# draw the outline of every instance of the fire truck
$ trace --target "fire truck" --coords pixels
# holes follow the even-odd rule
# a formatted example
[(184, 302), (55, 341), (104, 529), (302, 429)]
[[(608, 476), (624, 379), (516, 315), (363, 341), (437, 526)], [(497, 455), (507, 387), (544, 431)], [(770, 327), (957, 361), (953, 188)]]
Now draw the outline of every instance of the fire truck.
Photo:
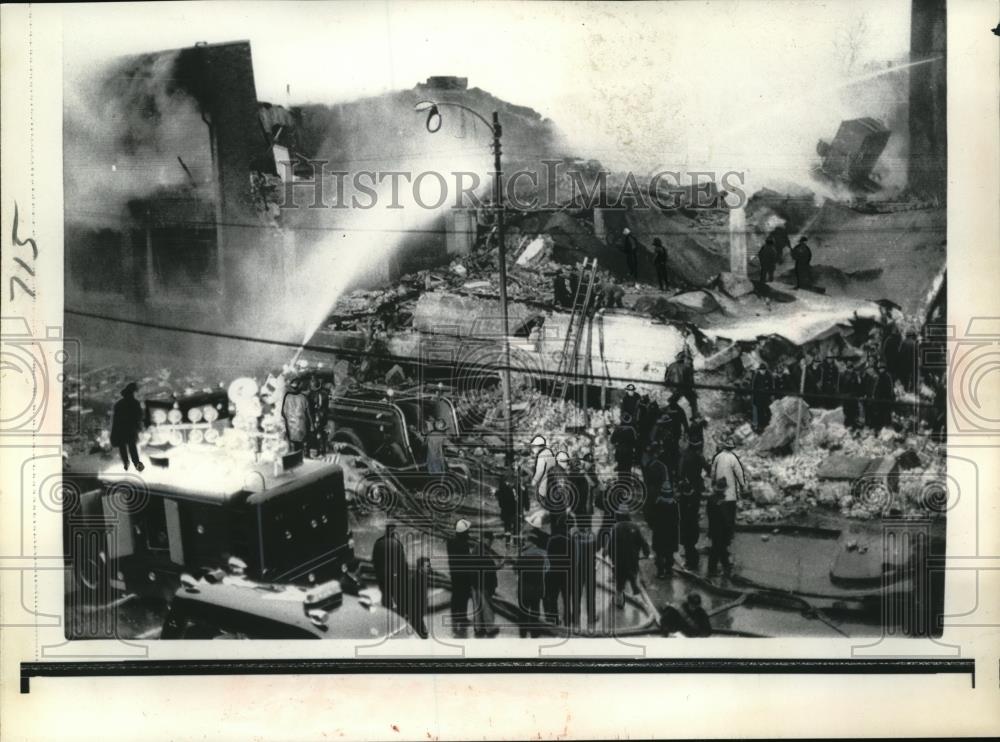
[(314, 584), (340, 575), (340, 567), (353, 559), (353, 541), (348, 520), (343, 471), (336, 464), (302, 459), (300, 454), (287, 457), (283, 466), (254, 462), (252, 454), (206, 443), (184, 443), (155, 451), (147, 446), (150, 463), (141, 474), (124, 471), (117, 461), (106, 466), (95, 478), (96, 486), (66, 504), (64, 523), (66, 555), (72, 571), (71, 589), (85, 596), (111, 598), (118, 590), (169, 599), (179, 587), (181, 574), (222, 567), (234, 556), (246, 563), (246, 577), (271, 583)]

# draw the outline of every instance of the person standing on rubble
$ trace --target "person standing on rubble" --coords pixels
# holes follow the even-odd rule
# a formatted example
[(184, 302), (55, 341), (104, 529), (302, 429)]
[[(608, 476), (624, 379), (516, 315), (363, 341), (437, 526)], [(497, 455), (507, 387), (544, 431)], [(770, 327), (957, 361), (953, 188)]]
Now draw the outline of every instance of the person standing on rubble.
[(668, 257), (667, 252), (660, 238), (657, 237), (653, 239), (654, 257), (654, 265), (656, 270), (659, 289), (666, 292), (669, 288), (668, 283), (668, 275), (667, 271), (668, 263)]
[(769, 236), (771, 238), (775, 248), (777, 257), (777, 262), (781, 264), (784, 260), (784, 252), (787, 248), (790, 252), (791, 244), (787, 230), (784, 226), (778, 226), (773, 230)]
[(547, 499), (547, 490), (549, 481), (548, 472), (556, 465), (554, 453), (547, 447), (545, 437), (536, 434), (530, 445), (534, 459), (534, 473), (530, 484), (535, 490), (539, 504), (543, 506)]
[(859, 421), (861, 409), (861, 398), (863, 394), (863, 386), (861, 374), (859, 373), (856, 361), (849, 361), (846, 370), (839, 375), (837, 392), (841, 399), (841, 405), (844, 416), (844, 425), (850, 430), (856, 430), (859, 426)]
[(632, 416), (624, 412), (621, 416), (621, 422), (611, 435), (610, 442), (613, 447), (616, 465), (616, 472), (620, 475), (626, 475), (631, 473), (634, 461), (637, 435), (632, 423)]
[(870, 379), (866, 397), (866, 425), (876, 432), (892, 424), (892, 409), (895, 399), (894, 381), (884, 362), (880, 362), (875, 376)]
[(795, 263), (795, 289), (807, 288), (812, 285), (811, 274), (811, 268), (812, 252), (807, 243), (806, 236), (801, 236), (796, 245), (790, 252)]
[(634, 283), (638, 283), (638, 256), (639, 246), (638, 241), (629, 227), (624, 227), (622, 234), (622, 251), (624, 252), (628, 269)]
[(905, 338), (900, 343), (896, 366), (897, 370), (894, 375), (898, 378), (905, 391), (910, 392), (918, 391), (919, 387), (918, 374), (918, 336), (915, 330), (911, 329), (906, 332)]
[(815, 407), (819, 405), (821, 401), (820, 396), (820, 391), (822, 380), (822, 365), (818, 357), (812, 357), (805, 369), (805, 378), (803, 390), (803, 398), (807, 405), (811, 407)]
[(135, 396), (139, 386), (134, 382), (129, 382), (120, 392), (121, 397), (114, 405), (113, 409), (110, 436), (110, 442), (112, 446), (117, 447), (125, 470), (129, 469), (130, 458), (138, 472), (142, 472), (145, 468), (140, 459), (137, 448), (138, 437), (143, 425), (143, 413), (141, 405)]
[(752, 428), (755, 433), (760, 434), (766, 428), (770, 421), (770, 407), (774, 385), (774, 381), (767, 364), (761, 361), (751, 377), (750, 385), (752, 412)]
[(720, 563), (724, 574), (727, 578), (731, 572), (729, 549), (735, 533), (737, 502), (741, 495), (748, 490), (745, 473), (741, 462), (733, 451), (735, 444), (731, 437), (725, 435), (719, 442), (719, 449), (712, 462), (710, 474), (713, 490), (708, 502), (709, 534), (711, 541), (708, 576), (716, 576)]
[(765, 241), (758, 254), (761, 276), (760, 280), (766, 284), (774, 280), (774, 273), (778, 260), (778, 254), (772, 237), (768, 236)]
[(638, 413), (638, 408), (640, 403), (640, 399), (637, 393), (635, 385), (630, 383), (625, 388), (625, 393), (620, 404), (620, 416), (627, 414), (632, 418), (635, 419)]
[(820, 383), (821, 406), (827, 409), (831, 409), (837, 406), (837, 395), (839, 386), (840, 370), (834, 357), (828, 354), (823, 362), (821, 370)]
[(664, 382), (665, 387), (670, 391), (669, 401), (675, 401), (682, 397), (688, 401), (692, 417), (698, 412), (695, 388), (694, 370), (690, 352), (686, 347), (676, 355), (675, 361), (668, 366), (665, 373)]
[(556, 307), (569, 308), (573, 306), (573, 298), (568, 289), (565, 277), (561, 269), (557, 269), (554, 275), (553, 282), (553, 300)]
[(678, 485), (679, 532), (680, 542), (684, 549), (685, 567), (691, 571), (697, 571), (699, 564), (697, 545), (700, 535), (700, 515), (704, 486), (703, 476), (709, 468), (703, 454), (703, 421), (696, 417), (692, 422), (689, 430), (688, 443), (681, 457)]

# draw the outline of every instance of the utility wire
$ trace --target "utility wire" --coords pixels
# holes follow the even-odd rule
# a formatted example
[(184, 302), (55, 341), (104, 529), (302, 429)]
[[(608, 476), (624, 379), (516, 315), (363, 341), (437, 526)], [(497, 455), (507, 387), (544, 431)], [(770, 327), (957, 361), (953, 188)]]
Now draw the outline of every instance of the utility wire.
[[(370, 358), (386, 362), (452, 368), (468, 373), (475, 372), (497, 373), (508, 370), (514, 373), (529, 374), (593, 383), (599, 379), (589, 374), (547, 370), (537, 367), (520, 366), (446, 359), (399, 356), (386, 353), (374, 353), (362, 350), (340, 349), (308, 343), (302, 344), (293, 342), (218, 331), (190, 328), (125, 318), (66, 308), (64, 314), (109, 322), (113, 322), (150, 329), (204, 336), (227, 340), (282, 347), (355, 360)], [(858, 401), (866, 398), (837, 394), (803, 395), (793, 391), (771, 390), (768, 396), (796, 397), (813, 396), (829, 402)], [(732, 385), (695, 383), (692, 387), (699, 390), (721, 391), (751, 397), (755, 392), (748, 387)], [(679, 386), (665, 381), (652, 381), (646, 378), (618, 376), (602, 376), (603, 381), (625, 384), (629, 383), (674, 388)], [(896, 401), (891, 403), (895, 407), (926, 407), (928, 403), (915, 403)], [(476, 338), (477, 341), (502, 340), (498, 338)], [(432, 352), (446, 351), (450, 348), (431, 348)], [(469, 340), (458, 336), (450, 336), (457, 340)]]

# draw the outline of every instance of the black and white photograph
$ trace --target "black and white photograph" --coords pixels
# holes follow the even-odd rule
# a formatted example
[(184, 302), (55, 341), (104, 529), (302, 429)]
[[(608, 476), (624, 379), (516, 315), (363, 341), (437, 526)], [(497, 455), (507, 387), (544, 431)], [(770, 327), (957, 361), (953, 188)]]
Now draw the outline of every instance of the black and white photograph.
[(0, 446), (0, 737), (25, 738), (255, 738), (444, 739), (982, 733), (997, 717), (1000, 537), (996, 492), (999, 403), (1000, 16), (987, 0), (293, 1), (6, 4), (2, 10)]
[[(353, 40), (331, 52), (285, 41), (298, 11), (243, 40), (236, 31), (202, 41), (169, 24), (110, 45), (66, 41), (63, 138), (65, 328), (80, 344), (80, 365), (65, 413), (66, 548), (74, 569), (66, 589), (68, 637), (161, 638), (467, 639), (561, 637), (865, 637), (891, 630), (918, 637), (939, 635), (945, 574), (928, 566), (946, 551), (945, 345), (947, 165), (945, 3), (903, 0), (885, 4), (637, 6), (623, 19), (626, 44), (595, 30), (605, 8), (578, 6), (582, 27), (551, 57), (543, 37), (568, 11), (557, 6), (438, 9), (457, 21), (447, 29), (423, 26), (436, 15), (416, 4), (393, 11), (389, 47), (352, 66), (350, 49), (385, 32), (364, 9), (322, 5), (315, 10)], [(788, 50), (742, 37), (741, 13), (797, 15), (824, 28), (824, 43)], [(524, 32), (474, 30), (494, 13), (524, 15)], [(106, 601), (117, 602), (114, 626), (92, 619)], [(601, 67), (556, 87), (574, 65)], [(713, 27), (708, 37), (687, 35), (686, 23)]]

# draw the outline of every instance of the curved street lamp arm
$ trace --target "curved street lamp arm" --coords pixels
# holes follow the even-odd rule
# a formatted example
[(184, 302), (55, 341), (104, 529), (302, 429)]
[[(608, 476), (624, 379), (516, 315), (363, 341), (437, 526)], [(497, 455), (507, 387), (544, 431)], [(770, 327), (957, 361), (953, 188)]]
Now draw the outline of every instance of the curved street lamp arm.
[(452, 107), (459, 108), (475, 116), (486, 125), (491, 133), (494, 129), (493, 124), (478, 112), (462, 104), (453, 102), (439, 102), (431, 100), (424, 100), (417, 103), (415, 107), (418, 111), (423, 109), (420, 107), (428, 104), (432, 107), (432, 111), (441, 107)]

